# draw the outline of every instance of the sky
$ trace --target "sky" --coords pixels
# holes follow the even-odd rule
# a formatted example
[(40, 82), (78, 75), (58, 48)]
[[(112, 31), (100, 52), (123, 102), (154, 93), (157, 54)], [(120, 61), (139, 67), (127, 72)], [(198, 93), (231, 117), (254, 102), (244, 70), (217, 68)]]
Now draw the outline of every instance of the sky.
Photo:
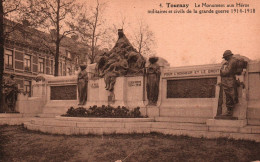
[[(156, 52), (157, 56), (162, 57), (168, 61), (171, 66), (178, 66), (197, 65), (215, 63), (220, 63), (225, 50), (229, 49), (235, 54), (243, 55), (251, 59), (260, 59), (260, 0), (177, 0), (99, 0), (100, 3), (106, 3), (106, 7), (103, 14), (108, 26), (111, 24), (120, 24), (122, 17), (126, 17), (126, 21), (129, 25), (124, 29), (126, 36), (130, 35), (131, 29), (135, 27), (137, 20), (141, 18), (147, 23), (155, 36), (156, 44)], [(206, 13), (199, 14), (193, 13), (178, 14), (170, 13), (163, 14), (153, 13), (155, 14), (148, 13), (148, 10), (156, 9), (157, 10), (178, 10), (182, 9), (186, 10), (189, 9), (193, 11), (193, 9), (200, 10), (230, 10), (235, 8), (221, 7), (194, 7), (196, 3), (202, 5), (202, 3), (213, 4), (234, 4), (238, 3), (249, 4), (249, 7), (238, 7), (238, 9), (255, 9), (255, 13), (230, 13), (226, 14)], [(166, 3), (177, 4), (189, 4), (189, 8), (179, 8), (173, 7), (168, 8)], [(84, 5), (95, 5), (96, 0), (82, 0)], [(161, 3), (163, 7), (159, 7)]]

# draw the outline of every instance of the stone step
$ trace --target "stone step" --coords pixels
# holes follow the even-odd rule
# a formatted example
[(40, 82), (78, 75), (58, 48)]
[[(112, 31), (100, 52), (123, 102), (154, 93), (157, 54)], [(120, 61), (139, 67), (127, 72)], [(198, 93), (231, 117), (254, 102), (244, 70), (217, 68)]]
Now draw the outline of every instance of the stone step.
[(60, 120), (70, 121), (87, 122), (152, 122), (155, 120), (152, 118), (103, 118), (87, 117), (70, 117), (60, 116), (56, 116), (55, 119)]
[(207, 119), (209, 118), (198, 118), (186, 117), (182, 117), (174, 116), (172, 117), (155, 117), (155, 121), (160, 122), (170, 122), (185, 123), (198, 123), (205, 124)]
[(153, 122), (151, 126), (152, 129), (165, 129), (182, 130), (188, 130), (195, 131), (193, 130), (200, 131), (207, 131), (208, 129), (208, 128), (205, 124), (201, 124), (187, 123), (180, 123), (164, 122)]
[(40, 113), (42, 114), (37, 114), (37, 117), (44, 118), (53, 118), (57, 116), (62, 115), (61, 113)]
[(43, 109), (43, 114), (47, 113), (52, 114), (65, 114), (70, 107), (49, 107), (45, 106)]
[(150, 128), (151, 129), (143, 128), (83, 128), (85, 127), (78, 128), (66, 126), (67, 127), (61, 126), (47, 126), (45, 125), (41, 126), (34, 124), (30, 122), (25, 122), (24, 125), (27, 129), (39, 131), (47, 133), (58, 134), (62, 134), (71, 135), (80, 134), (84, 135), (89, 134), (100, 134), (127, 133), (145, 133), (156, 132), (165, 134), (170, 135), (187, 135), (192, 137), (201, 138), (201, 137), (208, 138), (214, 138), (212, 139), (219, 138), (230, 138), (240, 140), (242, 139), (247, 140), (253, 140), (257, 142), (260, 142), (260, 134), (241, 133), (223, 132), (219, 132), (201, 131), (195, 130), (191, 131), (191, 130), (172, 129)]
[(27, 122), (31, 120), (31, 118), (22, 118), (18, 117), (20, 118), (0, 118), (0, 125), (6, 125), (4, 124), (11, 125), (20, 125), (24, 123), (25, 122)]
[(249, 133), (256, 134), (260, 134), (260, 126), (245, 126), (247, 127), (240, 128), (240, 132), (243, 133)]
[(260, 119), (248, 119), (248, 125), (260, 126)]
[(19, 113), (0, 113), (0, 118), (19, 118), (23, 117), (23, 114)]
[[(212, 126), (204, 124), (187, 123), (167, 122), (152, 122), (148, 121), (144, 122), (138, 122), (120, 121), (122, 122), (114, 121), (85, 121), (59, 120), (56, 118), (33, 118), (29, 121), (23, 121), (26, 128), (33, 130), (38, 130), (44, 132), (52, 133), (57, 134), (99, 134), (122, 133), (144, 133), (157, 132), (166, 134), (177, 135), (188, 135), (194, 137), (200, 137), (215, 138), (224, 137), (238, 139), (245, 139), (254, 140), (260, 142), (260, 126), (254, 126), (234, 127), (234, 125), (230, 127), (222, 126)], [(17, 122), (11, 124), (18, 124)]]
[(219, 127), (234, 127), (238, 128), (245, 127), (247, 124), (247, 120), (232, 120), (216, 119), (208, 119), (206, 123), (208, 125), (206, 126)]
[(206, 107), (200, 108), (194, 107), (172, 108), (168, 108), (162, 107), (164, 108), (160, 108), (160, 111), (159, 116), (162, 117), (183, 117), (204, 118), (212, 118), (213, 110), (211, 107)]
[(200, 138), (202, 137), (211, 139), (222, 138), (229, 138), (239, 140), (243, 139), (244, 140), (252, 140), (258, 142), (260, 142), (260, 134), (241, 133), (231, 132), (219, 132), (205, 131), (201, 131), (193, 130), (195, 131), (186, 130), (182, 130), (164, 129), (159, 129), (154, 128), (150, 130), (152, 131), (150, 132), (158, 132), (169, 135), (185, 135), (193, 137)]

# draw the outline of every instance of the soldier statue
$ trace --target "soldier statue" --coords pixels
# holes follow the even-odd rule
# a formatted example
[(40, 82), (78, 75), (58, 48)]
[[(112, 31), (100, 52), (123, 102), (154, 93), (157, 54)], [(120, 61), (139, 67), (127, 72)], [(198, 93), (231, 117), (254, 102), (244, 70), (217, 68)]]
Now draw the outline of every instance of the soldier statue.
[(159, 89), (160, 75), (161, 74), (159, 65), (157, 64), (158, 58), (159, 57), (150, 57), (149, 60), (150, 64), (147, 68), (146, 73), (147, 79), (147, 83), (146, 85), (147, 91), (148, 105), (156, 105), (157, 103), (159, 93)]
[(221, 98), (219, 104), (219, 108), (217, 109), (221, 112), (217, 112), (219, 116), (222, 112), (221, 107), (222, 109), (222, 104), (223, 90), (226, 96), (226, 102), (227, 112), (226, 116), (230, 116), (230, 118), (233, 114), (233, 110), (236, 103), (238, 103), (238, 92), (237, 88), (239, 85), (236, 79), (236, 75), (241, 75), (242, 72), (245, 67), (246, 69), (247, 63), (245, 60), (234, 57), (232, 52), (230, 50), (226, 50), (223, 55), (223, 57), (226, 61), (222, 64), (222, 66), (220, 70), (221, 80), (221, 88), (220, 94)]
[(85, 105), (87, 100), (87, 96), (88, 80), (88, 75), (86, 70), (87, 66), (88, 65), (83, 64), (81, 65), (80, 66), (80, 70), (81, 70), (78, 75), (78, 91), (79, 101), (79, 105)]

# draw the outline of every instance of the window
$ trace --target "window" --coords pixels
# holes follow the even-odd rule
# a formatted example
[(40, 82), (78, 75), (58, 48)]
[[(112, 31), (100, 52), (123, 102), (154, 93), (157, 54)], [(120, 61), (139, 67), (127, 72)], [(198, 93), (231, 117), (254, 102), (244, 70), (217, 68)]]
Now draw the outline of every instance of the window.
[(71, 68), (67, 68), (67, 75), (72, 75), (72, 73)]
[(67, 64), (63, 63), (63, 76), (66, 76), (66, 65)]
[(38, 61), (38, 69), (39, 73), (44, 73), (44, 59), (43, 58), (39, 58)]
[(11, 50), (5, 50), (4, 61), (5, 59), (5, 67), (8, 68), (13, 68), (13, 51)]
[(77, 56), (75, 62), (76, 60), (76, 64), (80, 63), (79, 62), (79, 58)]
[(25, 71), (31, 71), (31, 56), (26, 54), (24, 56), (24, 67)]
[(62, 64), (63, 63), (59, 62), (59, 75), (62, 76)]
[(67, 55), (67, 58), (71, 59), (71, 53), (68, 51), (66, 51)]
[(27, 96), (31, 97), (31, 81), (24, 81), (24, 91), (29, 95)]
[(54, 70), (53, 72), (54, 68), (54, 61), (52, 60), (50, 60), (50, 74), (53, 75), (54, 74)]

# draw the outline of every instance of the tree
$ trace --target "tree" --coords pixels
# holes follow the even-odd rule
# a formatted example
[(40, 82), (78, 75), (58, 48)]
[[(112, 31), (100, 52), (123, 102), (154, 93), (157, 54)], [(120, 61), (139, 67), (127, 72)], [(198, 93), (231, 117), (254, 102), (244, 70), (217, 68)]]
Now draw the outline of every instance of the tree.
[(102, 23), (103, 25), (105, 20), (102, 17), (102, 12), (100, 12), (104, 10), (106, 4), (104, 3), (100, 4), (98, 0), (96, 0), (96, 5), (94, 8), (92, 7), (89, 9), (86, 8), (81, 11), (83, 11), (79, 16), (77, 19), (77, 23), (75, 24), (71, 24), (71, 27), (77, 31), (80, 36), (80, 39), (85, 45), (86, 46), (90, 48), (90, 53), (87, 53), (87, 56), (90, 61), (90, 63), (94, 63), (97, 55), (98, 55), (98, 48), (104, 39), (108, 29), (103, 28)]
[(61, 42), (65, 37), (70, 35), (75, 32), (70, 28), (68, 24), (70, 23), (68, 20), (72, 21), (74, 17), (79, 6), (74, 3), (74, 0), (47, 0), (49, 1), (43, 0), (27, 0), (27, 5), (30, 6), (23, 11), (22, 10), (23, 18), (28, 21), (31, 26), (40, 30), (44, 29), (49, 31), (50, 35), (41, 35), (41, 42), (49, 51), (51, 53), (55, 56), (55, 70), (54, 75), (58, 77), (59, 68), (59, 64), (60, 48)]
[(148, 57), (154, 54), (153, 48), (155, 45), (155, 38), (153, 33), (150, 29), (148, 24), (145, 23), (144, 20), (140, 19), (138, 22), (138, 23), (137, 27), (133, 33), (133, 45), (137, 50), (138, 52), (144, 56), (146, 56)]
[(7, 0), (9, 1), (4, 0), (0, 0), (0, 113), (3, 109), (3, 103), (2, 105), (3, 97), (3, 83), (4, 65), (4, 52), (5, 40), (9, 33), (13, 31), (16, 28), (14, 27), (8, 31), (5, 30), (5, 28), (4, 19), (10, 14), (11, 14), (19, 9), (21, 2), (21, 0)]

